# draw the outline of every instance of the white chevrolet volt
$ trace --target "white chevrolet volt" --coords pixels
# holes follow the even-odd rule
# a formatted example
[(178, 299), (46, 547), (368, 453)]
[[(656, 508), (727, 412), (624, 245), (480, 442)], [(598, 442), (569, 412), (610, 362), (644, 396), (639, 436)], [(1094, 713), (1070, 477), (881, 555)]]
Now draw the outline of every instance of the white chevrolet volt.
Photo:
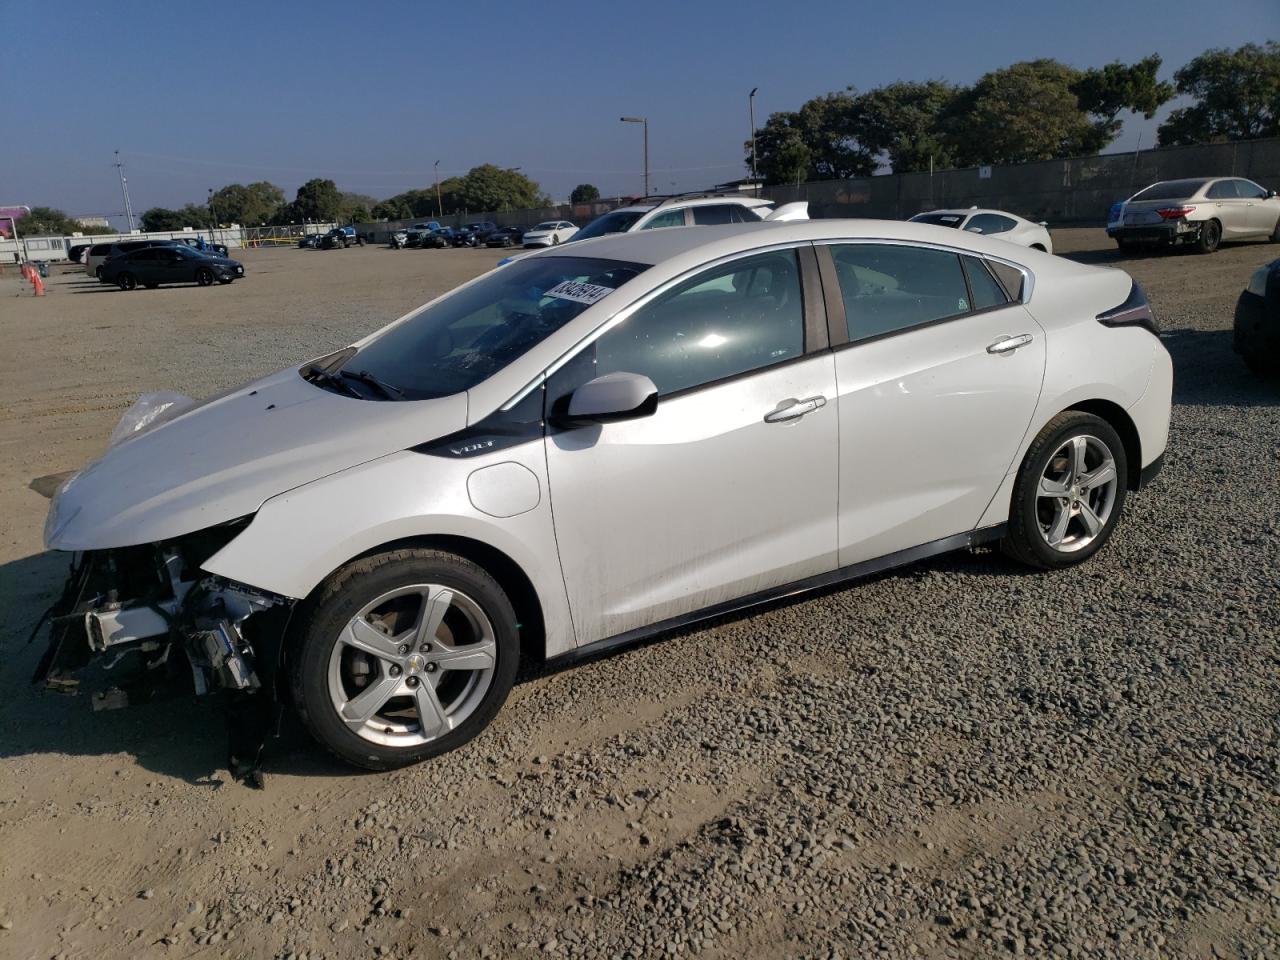
[(100, 653), (134, 666), (131, 682), (169, 680), (289, 699), (318, 741), (351, 763), (380, 770), (426, 759), (473, 738), (504, 704), (521, 659), (580, 658), (703, 618), (988, 541), (1023, 563), (1052, 569), (1086, 561), (1114, 534), (1127, 498), (1161, 468), (1170, 419), (1172, 367), (1142, 290), (1122, 271), (1083, 265), (971, 233), (915, 223), (830, 220), (695, 227), (609, 236), (537, 253), (475, 279), (348, 347), (206, 400), (127, 422), (121, 441), (65, 484), (50, 507), (45, 543), (73, 557), (40, 676), (58, 678)]

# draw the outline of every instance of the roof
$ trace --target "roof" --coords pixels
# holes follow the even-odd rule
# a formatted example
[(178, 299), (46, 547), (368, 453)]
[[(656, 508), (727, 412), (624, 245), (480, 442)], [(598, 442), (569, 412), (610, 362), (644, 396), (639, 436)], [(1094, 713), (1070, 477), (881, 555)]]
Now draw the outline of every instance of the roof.
[(997, 258), (1022, 260), (1048, 255), (1012, 244), (1005, 240), (923, 223), (865, 219), (823, 219), (816, 220), (682, 227), (611, 234), (548, 249), (532, 256), (574, 256), (593, 257), (656, 265), (698, 250), (703, 261), (731, 255), (769, 244), (848, 239), (876, 239), (917, 242), (968, 250)]

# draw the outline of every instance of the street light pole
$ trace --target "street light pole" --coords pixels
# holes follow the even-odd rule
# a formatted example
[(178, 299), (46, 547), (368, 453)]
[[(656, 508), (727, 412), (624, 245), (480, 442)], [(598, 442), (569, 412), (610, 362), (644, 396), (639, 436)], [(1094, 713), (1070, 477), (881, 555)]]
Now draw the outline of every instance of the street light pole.
[(116, 160), (114, 166), (117, 168), (123, 195), (123, 199), (129, 232), (132, 233), (134, 229), (134, 218), (127, 187), (127, 179), (123, 172), (123, 163), (119, 157), (119, 151), (115, 150), (115, 156)]
[(437, 201), (437, 218), (442, 217), (442, 208), (440, 192), (438, 169), (440, 161), (436, 160), (434, 163), (434, 169), (435, 189)]
[(749, 100), (751, 159), (751, 173), (753, 182), (753, 186), (758, 192), (757, 162), (756, 145), (756, 127), (754, 119), (754, 99), (759, 87), (751, 89), (749, 96)]
[(216, 210), (213, 203), (213, 188), (208, 188), (208, 205), (211, 217), (211, 246), (217, 243), (216, 233), (217, 223)]
[(620, 117), (620, 122), (639, 123), (643, 125), (643, 145), (644, 167), (644, 196), (649, 196), (649, 162), (648, 141), (647, 118), (641, 117), (624, 117)]

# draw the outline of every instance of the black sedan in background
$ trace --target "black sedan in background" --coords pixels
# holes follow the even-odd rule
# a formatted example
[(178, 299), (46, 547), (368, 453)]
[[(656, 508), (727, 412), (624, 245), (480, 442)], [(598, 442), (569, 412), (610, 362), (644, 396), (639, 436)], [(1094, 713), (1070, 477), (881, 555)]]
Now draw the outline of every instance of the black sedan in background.
[(523, 241), (523, 229), (515, 226), (501, 227), (489, 234), (484, 241), (486, 247), (503, 247), (520, 246)]
[(216, 282), (226, 284), (244, 276), (243, 265), (232, 259), (201, 254), (183, 245), (170, 245), (143, 248), (114, 257), (104, 263), (102, 277), (104, 282), (117, 284), (122, 290), (133, 290), (140, 284), (148, 288), (154, 288), (164, 283), (195, 283), (201, 286), (209, 286)]
[(1254, 374), (1270, 378), (1280, 378), (1280, 258), (1258, 268), (1254, 273), (1238, 300), (1234, 318), (1233, 343), (1235, 350)]

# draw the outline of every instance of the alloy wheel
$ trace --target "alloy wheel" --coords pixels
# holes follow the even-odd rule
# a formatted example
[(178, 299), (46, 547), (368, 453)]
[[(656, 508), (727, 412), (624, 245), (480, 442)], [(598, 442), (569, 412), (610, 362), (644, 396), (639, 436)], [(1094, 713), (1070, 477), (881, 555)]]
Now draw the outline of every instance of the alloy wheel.
[(1048, 460), (1037, 486), (1036, 512), (1038, 529), (1045, 542), (1051, 549), (1066, 553), (1082, 550), (1095, 540), (1105, 528), (1114, 508), (1119, 480), (1114, 457), (1106, 443), (1093, 435), (1077, 435), (1066, 439)]
[(435, 583), (403, 586), (374, 599), (349, 621), (332, 649), (328, 672), (328, 687), (333, 709), (352, 732), (371, 742), (386, 746), (413, 748), (431, 741), (460, 726), (479, 706), (492, 683), (497, 662), (497, 643), (492, 625), (478, 603), (461, 591)]

